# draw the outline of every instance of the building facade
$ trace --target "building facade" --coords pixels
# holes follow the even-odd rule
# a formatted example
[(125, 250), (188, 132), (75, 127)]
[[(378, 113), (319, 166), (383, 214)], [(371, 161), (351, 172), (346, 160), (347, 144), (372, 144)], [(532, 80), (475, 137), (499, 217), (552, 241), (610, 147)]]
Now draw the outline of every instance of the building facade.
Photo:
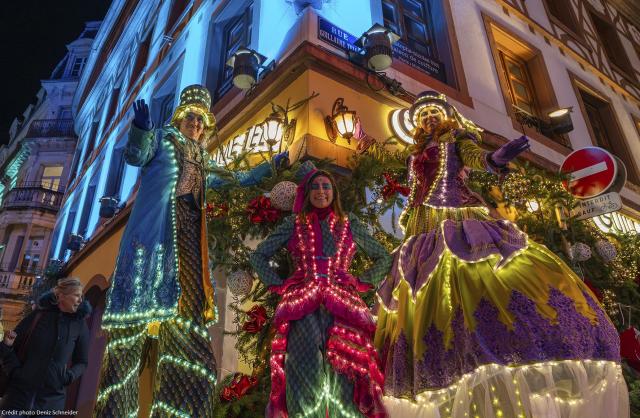
[[(236, 151), (264, 151), (262, 124), (272, 111), (270, 103), (298, 102), (316, 92), (321, 94), (287, 116), (296, 120), (295, 131), (281, 147), (288, 148), (293, 159), (305, 157), (331, 158), (342, 167), (358, 145), (353, 141), (328, 138), (324, 120), (338, 96), (360, 116), (362, 126), (369, 136), (381, 140), (394, 136), (406, 143), (393, 111), (408, 107), (417, 93), (434, 89), (448, 96), (463, 114), (485, 129), (485, 143), (492, 148), (525, 133), (531, 138), (531, 150), (523, 158), (554, 172), (571, 150), (600, 145), (619, 157), (627, 166), (627, 180), (621, 192), (624, 207), (618, 214), (597, 220), (606, 228), (640, 231), (640, 74), (640, 19), (634, 2), (595, 0), (554, 1), (548, 0), (263, 0), (114, 0), (97, 35), (73, 101), (74, 126), (79, 138), (70, 173), (70, 180), (55, 227), (49, 255), (65, 262), (65, 274), (81, 277), (96, 309), (91, 332), (95, 342), (90, 365), (74, 401), (82, 416), (92, 409), (105, 336), (99, 331), (100, 315), (124, 227), (135, 196), (139, 169), (125, 164), (122, 155), (132, 117), (132, 101), (145, 98), (156, 127), (168, 121), (182, 87), (196, 83), (206, 85), (212, 93), (219, 134), (210, 151), (221, 164)], [(354, 42), (375, 23), (385, 25), (401, 37), (393, 48), (394, 61), (383, 77), (368, 70), (349, 53), (358, 50)], [(234, 329), (224, 277), (216, 274), (220, 322), (211, 329), (221, 375), (243, 368), (225, 331)], [(258, 82), (248, 93), (232, 86), (233, 70), (225, 64), (240, 47), (249, 47), (267, 58)], [(550, 111), (572, 107), (573, 132), (557, 135), (544, 129)], [(117, 213), (111, 218), (100, 217), (101, 201), (118, 201)], [(149, 411), (141, 405), (141, 416)]]
[(17, 117), (10, 126), (9, 143), (0, 150), (0, 171), (3, 176), (0, 182), (0, 231), (2, 249), (0, 257), (0, 302), (3, 324), (6, 328), (13, 328), (21, 318), (32, 287), (45, 266), (58, 211), (66, 188), (69, 171), (77, 139), (73, 129), (71, 106), (74, 94), (94, 37), (99, 27), (99, 22), (88, 22), (79, 37), (67, 46), (68, 52), (55, 68), (49, 79), (41, 81), (41, 88), (36, 97), (36, 103), (28, 106), (22, 115), (21, 122)]

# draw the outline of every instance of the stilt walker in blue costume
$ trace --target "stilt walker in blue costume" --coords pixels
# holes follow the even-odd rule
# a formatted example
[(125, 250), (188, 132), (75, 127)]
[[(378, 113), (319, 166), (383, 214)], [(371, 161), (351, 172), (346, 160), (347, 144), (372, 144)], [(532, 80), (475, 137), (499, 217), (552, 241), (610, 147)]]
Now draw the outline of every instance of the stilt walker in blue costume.
[[(206, 190), (234, 180), (241, 186), (253, 185), (271, 173), (271, 164), (264, 163), (247, 172), (229, 172), (220, 176), (224, 170), (214, 167), (204, 146), (215, 129), (215, 118), (210, 112), (211, 99), (208, 90), (199, 84), (184, 88), (170, 124), (154, 132), (146, 103), (139, 99), (134, 105), (134, 117), (125, 151), (126, 163), (141, 167), (140, 187), (123, 237), (103, 319), (103, 328), (109, 331), (109, 340), (103, 361), (100, 385), (95, 414), (99, 417), (136, 417), (138, 409), (138, 375), (145, 362), (145, 341), (149, 335), (158, 338), (158, 352), (155, 370), (151, 416), (208, 417), (212, 415), (214, 386), (216, 381), (216, 364), (207, 329), (216, 319), (214, 292), (209, 273), (204, 204)], [(284, 153), (273, 157), (276, 166), (287, 157)]]

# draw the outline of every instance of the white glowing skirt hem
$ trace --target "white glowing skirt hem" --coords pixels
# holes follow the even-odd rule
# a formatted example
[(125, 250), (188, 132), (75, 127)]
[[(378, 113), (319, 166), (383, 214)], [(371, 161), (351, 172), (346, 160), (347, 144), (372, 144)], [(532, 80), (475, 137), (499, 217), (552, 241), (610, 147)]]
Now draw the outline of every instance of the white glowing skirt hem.
[(383, 398), (390, 418), (491, 418), (495, 417), (518, 418), (628, 418), (630, 413), (628, 392), (619, 363), (609, 361), (567, 360), (546, 362), (514, 367), (493, 364), (480, 367), (473, 372), (465, 375), (456, 383), (442, 390), (421, 392), (415, 401), (387, 396)]

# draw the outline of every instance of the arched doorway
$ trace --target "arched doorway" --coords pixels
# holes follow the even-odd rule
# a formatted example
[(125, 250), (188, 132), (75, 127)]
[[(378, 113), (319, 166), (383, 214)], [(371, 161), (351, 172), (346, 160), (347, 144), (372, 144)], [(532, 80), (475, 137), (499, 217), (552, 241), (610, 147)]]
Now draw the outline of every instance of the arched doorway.
[(107, 339), (101, 329), (101, 323), (106, 303), (106, 295), (108, 287), (108, 281), (101, 275), (97, 275), (89, 281), (85, 287), (85, 300), (89, 301), (93, 309), (91, 314), (87, 319), (87, 325), (89, 329), (90, 336), (89, 355), (87, 368), (81, 377), (68, 387), (66, 403), (65, 409), (78, 411), (77, 417), (91, 417), (94, 408), (99, 380), (101, 363), (106, 345)]

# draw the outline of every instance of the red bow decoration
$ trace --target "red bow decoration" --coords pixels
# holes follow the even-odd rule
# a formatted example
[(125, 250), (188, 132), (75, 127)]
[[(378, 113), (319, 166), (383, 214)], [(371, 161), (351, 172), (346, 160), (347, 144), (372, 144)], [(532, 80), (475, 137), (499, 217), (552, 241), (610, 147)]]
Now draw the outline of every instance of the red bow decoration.
[(211, 219), (226, 216), (228, 212), (229, 208), (227, 204), (223, 202), (219, 204), (207, 202), (206, 205), (206, 215), (207, 219)]
[(601, 290), (594, 286), (589, 280), (585, 278), (584, 281), (587, 286), (593, 293), (597, 298), (599, 302), (602, 302), (603, 298), (603, 294)]
[(640, 331), (633, 327), (631, 327), (620, 334), (620, 343), (621, 357), (624, 358), (631, 367), (640, 372)]
[(410, 188), (402, 185), (388, 173), (383, 173), (384, 178), (385, 178), (387, 183), (382, 189), (382, 195), (385, 200), (392, 198), (397, 192), (405, 196), (408, 196), (410, 192)]
[(257, 385), (258, 381), (256, 377), (245, 375), (240, 373), (236, 373), (229, 386), (225, 387), (222, 391), (220, 396), (222, 400), (231, 401), (242, 397), (253, 387)]
[(250, 201), (247, 207), (247, 212), (249, 212), (249, 218), (251, 222), (256, 224), (263, 223), (271, 223), (276, 221), (280, 218), (281, 211), (272, 207), (271, 200), (267, 197), (260, 195)]
[(254, 334), (260, 332), (264, 326), (266, 322), (267, 318), (267, 313), (265, 308), (261, 305), (256, 305), (247, 312), (250, 319), (243, 324), (242, 329), (247, 332)]

